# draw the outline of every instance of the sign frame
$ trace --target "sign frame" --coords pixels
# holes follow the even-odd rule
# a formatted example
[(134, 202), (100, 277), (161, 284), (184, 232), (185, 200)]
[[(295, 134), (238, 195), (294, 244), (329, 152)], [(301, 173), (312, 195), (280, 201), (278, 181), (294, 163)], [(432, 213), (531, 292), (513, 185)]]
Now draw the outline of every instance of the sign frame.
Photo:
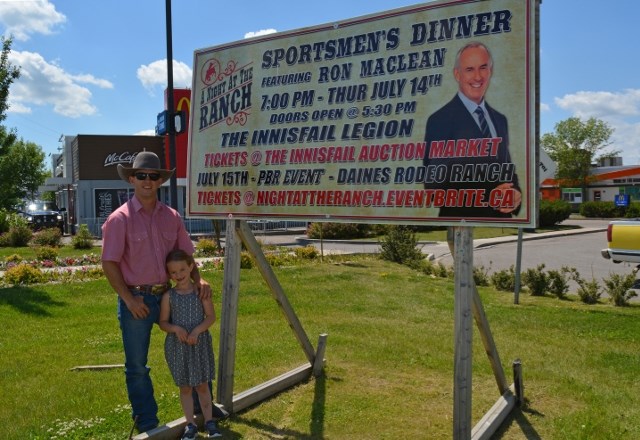
[[(537, 222), (536, 35), (535, 0), (457, 0), (430, 2), (336, 22), (248, 39), (194, 51), (187, 176), (187, 215), (191, 217), (217, 217), (249, 220), (259, 218), (368, 223), (535, 227)], [(508, 134), (499, 132), (500, 120), (492, 119), (492, 136), (468, 135), (464, 138), (441, 137), (438, 151), (431, 148), (435, 141), (427, 141), (428, 119), (458, 92), (454, 55), (471, 38), (490, 48), (492, 56), (491, 79), (485, 103), (508, 119)], [(508, 184), (508, 190), (498, 189), (495, 182)]]

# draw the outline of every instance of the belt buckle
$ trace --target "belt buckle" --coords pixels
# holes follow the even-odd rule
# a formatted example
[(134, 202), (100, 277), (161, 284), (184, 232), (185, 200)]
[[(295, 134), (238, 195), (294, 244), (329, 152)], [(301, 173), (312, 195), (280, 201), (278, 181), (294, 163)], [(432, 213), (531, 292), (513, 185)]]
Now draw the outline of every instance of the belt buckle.
[(168, 287), (167, 284), (159, 284), (157, 285), (153, 285), (149, 286), (150, 288), (150, 293), (154, 294), (155, 295), (159, 295), (164, 294)]

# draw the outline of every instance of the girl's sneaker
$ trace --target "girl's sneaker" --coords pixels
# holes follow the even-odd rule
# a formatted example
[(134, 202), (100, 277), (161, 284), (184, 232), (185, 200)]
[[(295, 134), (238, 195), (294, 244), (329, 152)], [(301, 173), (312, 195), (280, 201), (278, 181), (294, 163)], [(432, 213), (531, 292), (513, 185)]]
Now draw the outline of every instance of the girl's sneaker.
[(191, 423), (189, 423), (185, 428), (184, 434), (182, 435), (181, 440), (194, 440), (196, 439), (198, 435), (198, 431), (197, 426)]
[(218, 438), (222, 437), (222, 433), (218, 430), (216, 422), (214, 420), (210, 420), (205, 423), (205, 430), (207, 434), (207, 438)]

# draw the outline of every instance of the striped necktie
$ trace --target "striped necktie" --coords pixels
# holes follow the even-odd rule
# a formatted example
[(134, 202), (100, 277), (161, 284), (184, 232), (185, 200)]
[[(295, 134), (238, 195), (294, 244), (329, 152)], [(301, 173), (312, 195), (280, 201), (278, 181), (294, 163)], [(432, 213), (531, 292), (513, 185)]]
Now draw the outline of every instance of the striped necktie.
[(477, 114), (480, 126), (481, 131), (484, 138), (491, 138), (492, 136), (483, 110), (479, 105), (474, 112)]

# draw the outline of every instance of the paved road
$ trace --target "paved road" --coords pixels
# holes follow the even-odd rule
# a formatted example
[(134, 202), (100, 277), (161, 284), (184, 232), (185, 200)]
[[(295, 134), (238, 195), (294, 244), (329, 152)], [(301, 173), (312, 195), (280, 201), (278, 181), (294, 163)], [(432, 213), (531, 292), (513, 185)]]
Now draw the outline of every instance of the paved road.
[[(575, 235), (549, 237), (544, 239), (523, 241), (522, 246), (521, 271), (544, 264), (546, 269), (559, 269), (564, 266), (576, 268), (583, 279), (589, 280), (593, 278), (600, 281), (604, 278), (608, 278), (612, 272), (625, 275), (632, 272), (635, 267), (634, 264), (624, 263), (616, 264), (602, 257), (599, 251), (607, 245), (604, 231), (594, 230)], [(517, 242), (490, 244), (474, 249), (474, 267), (484, 267), (489, 273), (508, 268), (516, 263), (517, 251)], [(446, 264), (452, 264), (451, 254), (446, 254), (439, 259)]]
[[(545, 263), (545, 270), (559, 269), (564, 266), (576, 268), (582, 278), (587, 280), (596, 279), (602, 286), (602, 280), (608, 278), (613, 273), (625, 275), (634, 271), (635, 265), (627, 263), (615, 264), (601, 256), (600, 250), (607, 246), (605, 230), (610, 220), (587, 219), (583, 220), (566, 220), (564, 224), (578, 226), (580, 229), (576, 229), (540, 234), (524, 234), (522, 243), (521, 272)], [(474, 240), (474, 266), (483, 268), (490, 274), (516, 265), (517, 253), (517, 236)], [(339, 252), (344, 253), (376, 253), (381, 251), (378, 242), (357, 242), (324, 240), (322, 246), (325, 253)], [(447, 242), (422, 243), (422, 251), (434, 261), (449, 265), (454, 265)], [(320, 250), (319, 241), (309, 241), (303, 236), (285, 236), (261, 237), (265, 243), (272, 243), (288, 246), (311, 244)], [(573, 292), (577, 291), (577, 284), (571, 280), (569, 289)]]

